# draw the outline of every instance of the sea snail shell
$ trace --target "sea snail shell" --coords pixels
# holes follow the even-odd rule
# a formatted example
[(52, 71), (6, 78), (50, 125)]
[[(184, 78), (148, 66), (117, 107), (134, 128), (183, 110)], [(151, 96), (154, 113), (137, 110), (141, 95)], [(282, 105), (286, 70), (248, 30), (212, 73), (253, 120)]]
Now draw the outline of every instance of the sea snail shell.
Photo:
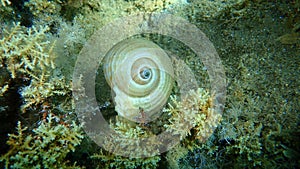
[(103, 64), (104, 74), (107, 82), (110, 86), (114, 93), (115, 110), (122, 116), (128, 119), (135, 121), (140, 117), (142, 112), (146, 115), (146, 119), (142, 119), (146, 122), (152, 120), (160, 115), (161, 110), (167, 101), (172, 90), (174, 79), (174, 72), (171, 60), (167, 54), (159, 46), (152, 42), (144, 39), (130, 39), (128, 40), (124, 40), (114, 46), (105, 56)]

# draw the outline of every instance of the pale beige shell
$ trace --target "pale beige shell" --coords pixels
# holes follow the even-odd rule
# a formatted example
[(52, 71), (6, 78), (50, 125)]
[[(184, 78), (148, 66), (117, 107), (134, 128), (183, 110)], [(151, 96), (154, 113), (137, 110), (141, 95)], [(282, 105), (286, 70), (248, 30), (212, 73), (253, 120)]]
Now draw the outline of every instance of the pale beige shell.
[(174, 72), (170, 58), (159, 46), (152, 42), (144, 39), (129, 39), (121, 42), (114, 46), (107, 54), (104, 59), (103, 67), (106, 80), (112, 89), (114, 93), (115, 110), (117, 111), (119, 115), (134, 121), (139, 121), (140, 118), (146, 122), (152, 120), (160, 115), (162, 109), (166, 103), (170, 95), (173, 86), (174, 78)]

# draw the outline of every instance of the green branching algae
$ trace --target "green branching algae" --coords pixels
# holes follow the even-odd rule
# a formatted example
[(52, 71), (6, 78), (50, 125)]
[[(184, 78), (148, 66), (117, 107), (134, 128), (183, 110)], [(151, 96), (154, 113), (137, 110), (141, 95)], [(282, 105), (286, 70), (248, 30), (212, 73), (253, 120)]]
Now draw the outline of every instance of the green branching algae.
[(70, 151), (75, 151), (75, 147), (81, 143), (83, 137), (81, 127), (74, 122), (69, 125), (61, 124), (57, 124), (56, 119), (58, 117), (50, 113), (41, 123), (36, 129), (33, 129), (33, 134), (24, 134), (28, 127), (22, 128), (21, 123), (22, 122), (18, 122), (16, 134), (9, 134), (9, 138), (7, 144), (12, 147), (6, 154), (1, 157), (1, 160), (5, 160), (6, 168), (80, 168), (75, 165), (69, 166), (68, 161), (64, 161), (66, 156)]
[[(20, 23), (16, 23), (11, 26), (11, 28), (5, 29), (4, 28), (2, 36), (4, 37), (0, 40), (1, 47), (0, 48), (0, 59), (2, 66), (6, 68), (10, 74), (12, 79), (19, 77), (26, 79), (31, 79), (30, 85), (25, 87), (21, 90), (21, 94), (24, 98), (26, 103), (22, 107), (23, 111), (24, 111), (31, 106), (35, 106), (42, 103), (49, 97), (55, 95), (65, 95), (69, 89), (68, 85), (64, 81), (64, 77), (58, 77), (53, 76), (52, 72), (55, 67), (54, 63), (55, 55), (53, 54), (54, 42), (52, 43), (46, 39), (46, 35), (49, 28), (48, 26), (41, 26), (37, 27), (27, 28), (20, 26)], [(7, 89), (7, 86), (3, 86), (2, 90)]]
[(211, 109), (211, 97), (209, 93), (202, 88), (198, 88), (196, 91), (192, 89), (180, 102), (175, 96), (171, 96), (171, 102), (164, 111), (168, 113), (169, 117), (169, 123), (165, 124), (166, 131), (170, 131), (176, 135), (180, 135), (181, 140), (187, 136), (192, 136), (191, 131), (193, 131), (193, 137), (199, 141), (203, 142), (211, 135), (214, 128), (216, 128), (218, 123), (221, 119), (221, 115)]
[[(95, 159), (97, 159), (101, 161), (98, 165), (99, 168), (105, 167), (106, 168), (144, 168), (142, 169), (151, 168), (156, 168), (158, 167), (158, 163), (161, 159), (161, 157), (159, 156), (152, 156), (152, 154), (144, 154), (150, 156), (145, 158), (144, 158), (122, 157), (124, 156), (115, 155), (109, 152), (103, 151), (102, 150), (98, 153), (96, 153), (90, 158)], [(117, 133), (121, 135), (121, 139), (120, 137), (119, 140), (121, 146), (122, 144), (127, 147), (131, 147), (134, 149), (140, 147), (135, 144), (134, 139), (145, 138), (149, 137), (154, 136), (154, 134), (141, 126), (137, 125), (138, 124), (129, 123), (117, 116), (115, 120), (115, 122), (110, 122), (110, 127), (116, 131)], [(127, 140), (125, 139), (132, 139), (132, 142), (129, 142), (129, 144), (124, 145), (123, 140)], [(105, 143), (105, 147), (109, 146), (110, 142), (111, 142), (108, 137), (106, 142)], [(140, 154), (147, 153), (147, 150), (141, 150)], [(113, 139), (117, 139), (115, 138), (110, 138)]]

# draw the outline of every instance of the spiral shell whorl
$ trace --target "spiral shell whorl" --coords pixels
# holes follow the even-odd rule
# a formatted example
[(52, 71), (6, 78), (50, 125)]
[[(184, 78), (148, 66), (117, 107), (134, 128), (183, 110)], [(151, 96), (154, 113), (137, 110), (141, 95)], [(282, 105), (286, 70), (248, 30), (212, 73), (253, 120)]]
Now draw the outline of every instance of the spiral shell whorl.
[(141, 109), (144, 111), (148, 119), (146, 120), (152, 119), (158, 116), (170, 95), (173, 86), (174, 78), (174, 72), (170, 58), (159, 46), (150, 41), (142, 39), (129, 39), (121, 42), (114, 46), (107, 54), (104, 59), (104, 73), (106, 80), (115, 94), (114, 103), (115, 101), (116, 106), (115, 108), (118, 114), (131, 120), (136, 121), (136, 118), (140, 116)]

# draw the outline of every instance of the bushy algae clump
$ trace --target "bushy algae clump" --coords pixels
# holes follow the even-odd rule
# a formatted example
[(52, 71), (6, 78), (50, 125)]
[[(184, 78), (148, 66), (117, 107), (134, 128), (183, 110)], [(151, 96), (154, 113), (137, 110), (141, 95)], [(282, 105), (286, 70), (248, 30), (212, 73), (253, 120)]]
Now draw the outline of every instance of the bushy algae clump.
[[(97, 167), (101, 168), (103, 166), (106, 168), (146, 168), (154, 168), (158, 167), (158, 163), (162, 158), (158, 155), (154, 156), (152, 154), (148, 154), (147, 150), (136, 151), (142, 155), (148, 156), (145, 158), (140, 158), (126, 157), (118, 155), (114, 155), (113, 153), (101, 150), (100, 152), (94, 154), (91, 158), (94, 159), (101, 160)], [(122, 146), (128, 147), (125, 149), (136, 149), (140, 147), (136, 144), (134, 140), (148, 137), (155, 136), (152, 132), (146, 129), (142, 126), (136, 124), (117, 116), (114, 121), (110, 121), (110, 128), (116, 131), (121, 137), (115, 138), (106, 138), (105, 144), (103, 145), (109, 149), (112, 149), (108, 146), (113, 146), (110, 139), (114, 139), (113, 143), (114, 142), (119, 142), (117, 143), (121, 144), (113, 149), (122, 148)], [(132, 140), (128, 142), (124, 142), (124, 140)], [(114, 140), (118, 138), (120, 140)], [(127, 153), (130, 154), (130, 152)]]
[(63, 124), (59, 124), (56, 122), (58, 117), (51, 113), (49, 113), (47, 117), (41, 121), (41, 124), (36, 128), (32, 130), (34, 132), (31, 134), (26, 134), (27, 127), (23, 128), (20, 121), (18, 122), (16, 134), (9, 134), (9, 138), (7, 143), (10, 147), (10, 149), (6, 154), (1, 157), (1, 161), (5, 161), (5, 167), (8, 168), (81, 168), (76, 166), (76, 164), (72, 165), (69, 165), (65, 158), (67, 154), (71, 151), (75, 152), (75, 147), (80, 144), (83, 138), (81, 127), (74, 122), (69, 125)]
[(171, 96), (171, 103), (169, 103), (167, 107), (164, 111), (168, 113), (169, 117), (169, 124), (165, 124), (166, 131), (169, 131), (175, 135), (180, 135), (180, 139), (183, 140), (187, 136), (191, 136), (201, 142), (204, 142), (211, 135), (213, 131), (217, 126), (221, 119), (221, 115), (212, 108), (212, 96), (208, 92), (201, 88), (196, 89), (198, 90), (190, 90), (188, 94), (180, 101), (175, 96)]
[[(64, 77), (53, 74), (55, 68), (54, 61), (55, 57), (53, 50), (55, 43), (47, 40), (46, 35), (49, 30), (49, 26), (43, 26), (28, 28), (21, 26), (20, 23), (13, 23), (10, 27), (3, 29), (2, 38), (0, 41), (1, 46), (0, 49), (0, 56), (1, 66), (6, 68), (10, 74), (12, 79), (21, 78), (25, 81), (30, 79), (30, 85), (25, 87), (19, 91), (25, 100), (25, 102), (22, 107), (23, 111), (32, 106), (35, 106), (44, 102), (49, 97), (56, 95), (65, 95), (70, 90), (69, 85), (64, 83)], [(8, 86), (4, 86), (1, 90), (8, 88)]]

